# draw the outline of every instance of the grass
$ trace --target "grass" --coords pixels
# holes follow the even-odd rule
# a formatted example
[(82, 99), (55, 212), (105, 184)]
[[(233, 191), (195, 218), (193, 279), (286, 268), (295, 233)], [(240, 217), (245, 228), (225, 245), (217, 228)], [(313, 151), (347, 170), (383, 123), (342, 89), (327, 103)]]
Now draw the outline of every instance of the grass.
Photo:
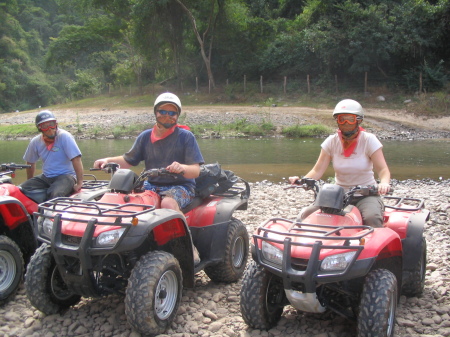
[(322, 125), (298, 125), (289, 127), (283, 129), (282, 132), (286, 137), (295, 138), (313, 137), (329, 135), (329, 134), (333, 133), (333, 129), (329, 127)]
[(450, 114), (450, 94), (443, 92), (437, 92), (430, 94), (423, 94), (419, 96), (414, 100), (409, 103), (406, 108), (407, 111), (416, 115), (432, 117), (438, 117)]
[(211, 123), (195, 125), (190, 126), (192, 132), (197, 136), (209, 135), (210, 136), (266, 136), (272, 134), (276, 127), (270, 122), (264, 120), (262, 123), (256, 124), (250, 123), (245, 117), (234, 122), (225, 124), (226, 123), (219, 123), (215, 124)]
[(14, 138), (20, 136), (24, 136), (24, 137), (36, 135), (38, 131), (37, 130), (35, 125), (33, 124), (19, 124), (15, 125), (0, 125), (0, 135), (1, 135), (5, 138)]

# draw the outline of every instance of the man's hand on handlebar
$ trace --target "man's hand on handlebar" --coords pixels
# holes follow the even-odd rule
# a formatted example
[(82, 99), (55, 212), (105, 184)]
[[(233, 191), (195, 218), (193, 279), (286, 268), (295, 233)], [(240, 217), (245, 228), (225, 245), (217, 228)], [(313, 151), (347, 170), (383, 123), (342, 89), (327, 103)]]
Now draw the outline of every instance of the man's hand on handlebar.
[(182, 164), (179, 163), (175, 161), (173, 163), (166, 167), (166, 171), (167, 170), (171, 173), (179, 174), (180, 175), (184, 175), (185, 171), (185, 170)]
[(104, 159), (98, 159), (95, 161), (94, 162), (93, 168), (96, 169), (102, 169), (107, 163), (107, 162), (106, 158), (102, 158)]

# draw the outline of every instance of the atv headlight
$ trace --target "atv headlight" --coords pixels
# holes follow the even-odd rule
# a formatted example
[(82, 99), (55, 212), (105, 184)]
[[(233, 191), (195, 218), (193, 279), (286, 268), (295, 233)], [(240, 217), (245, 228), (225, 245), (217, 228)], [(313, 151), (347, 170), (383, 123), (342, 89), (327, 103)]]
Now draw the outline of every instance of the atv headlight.
[(44, 216), (40, 216), (38, 219), (38, 225), (39, 233), (44, 236), (50, 238), (52, 233), (53, 225), (53, 219), (49, 217), (50, 215), (51, 217), (52, 213), (48, 211), (45, 211)]
[(100, 246), (109, 246), (114, 245), (117, 243), (124, 232), (125, 231), (125, 227), (101, 233), (98, 237), (97, 240), (97, 244)]
[(354, 257), (356, 253), (356, 251), (350, 251), (352, 252), (341, 253), (343, 254), (338, 254), (326, 257), (322, 262), (321, 267), (320, 266), (321, 271), (338, 271), (345, 270), (349, 264), (350, 264)]
[(262, 254), (265, 259), (275, 264), (280, 265), (282, 264), (283, 256), (283, 251), (273, 246), (264, 240), (262, 243)]

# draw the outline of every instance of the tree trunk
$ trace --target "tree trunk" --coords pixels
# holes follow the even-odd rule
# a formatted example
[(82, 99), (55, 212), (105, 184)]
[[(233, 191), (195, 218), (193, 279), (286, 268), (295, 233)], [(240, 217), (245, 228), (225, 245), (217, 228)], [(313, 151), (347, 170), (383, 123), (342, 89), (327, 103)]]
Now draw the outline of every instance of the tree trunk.
[[(211, 22), (216, 20), (212, 20), (213, 10), (211, 12), (211, 17), (209, 18), (209, 22), (208, 26), (206, 30), (203, 34), (203, 39), (199, 32), (196, 24), (196, 20), (192, 13), (180, 0), (176, 0), (184, 10), (187, 14), (191, 22), (195, 34), (199, 43), (201, 51), (201, 54), (207, 70), (208, 78), (214, 89), (215, 87), (215, 83), (213, 74), (211, 68), (211, 62), (212, 46), (213, 36), (211, 32), (209, 51), (208, 56), (205, 49), (205, 41), (207, 40), (208, 34), (210, 27)], [(214, 6), (214, 0), (212, 0), (212, 6)]]

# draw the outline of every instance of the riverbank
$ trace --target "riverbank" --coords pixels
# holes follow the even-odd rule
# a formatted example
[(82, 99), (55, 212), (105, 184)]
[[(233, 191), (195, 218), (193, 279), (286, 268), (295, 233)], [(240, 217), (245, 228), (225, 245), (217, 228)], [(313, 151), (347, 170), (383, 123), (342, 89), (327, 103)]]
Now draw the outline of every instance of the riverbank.
[[(274, 129), (263, 134), (273, 137), (281, 137), (283, 128), (299, 125), (321, 125), (329, 127), (332, 132), (336, 127), (335, 123), (331, 116), (332, 110), (326, 109), (284, 106), (276, 107), (246, 106), (185, 106), (179, 122), (191, 127), (202, 126), (198, 131), (197, 136), (202, 138), (217, 137), (244, 137), (249, 136), (239, 131), (222, 130), (212, 129), (211, 125), (224, 125), (238, 122), (250, 125), (260, 126), (266, 123), (274, 125)], [(133, 108), (128, 110), (103, 108), (99, 109), (84, 109), (67, 109), (53, 110), (61, 127), (66, 129), (79, 139), (93, 139), (134, 137), (141, 131), (146, 128), (152, 127), (154, 120), (153, 112), (147, 108)], [(450, 116), (432, 118), (416, 116), (403, 110), (368, 109), (362, 126), (382, 139), (401, 139), (399, 140), (450, 138)], [(12, 127), (22, 124), (33, 124), (37, 111), (2, 114), (0, 125)], [(29, 139), (34, 133), (36, 129), (31, 128), (31, 134), (10, 133), (4, 132), (1, 137), (11, 139), (20, 137)]]
[[(267, 332), (248, 328), (241, 318), (239, 307), (239, 294), (241, 283), (229, 284), (214, 283), (202, 271), (195, 276), (195, 289), (183, 289), (183, 296), (177, 317), (165, 336), (185, 337), (196, 336), (208, 337), (219, 336), (240, 337), (271, 336), (326, 337), (355, 337), (355, 325), (333, 313), (317, 314), (298, 313), (290, 306), (285, 307), (282, 319), (277, 326)], [(429, 221), (425, 224), (425, 235), (428, 247), (428, 260), (424, 294), (420, 297), (401, 297), (397, 313), (395, 336), (408, 337), (441, 336), (450, 336), (450, 271), (448, 266), (450, 262), (450, 231), (448, 227), (450, 212), (450, 180), (436, 181), (426, 179), (421, 181), (409, 180), (394, 183), (394, 195), (406, 197), (423, 198), (427, 209), (431, 212)], [(16, 298), (5, 306), (0, 308), (0, 337), (24, 336), (43, 337), (69, 336), (104, 337), (140, 337), (138, 333), (134, 332), (127, 323), (123, 304), (124, 298), (120, 296), (112, 296), (100, 299), (87, 298), (61, 314), (46, 316), (31, 306), (22, 286)], [(312, 201), (312, 193), (297, 189), (284, 190), (284, 185), (264, 182), (253, 184), (248, 210), (235, 212), (235, 216), (245, 224), (249, 233), (253, 233), (259, 223), (271, 217), (295, 218), (301, 208)]]

